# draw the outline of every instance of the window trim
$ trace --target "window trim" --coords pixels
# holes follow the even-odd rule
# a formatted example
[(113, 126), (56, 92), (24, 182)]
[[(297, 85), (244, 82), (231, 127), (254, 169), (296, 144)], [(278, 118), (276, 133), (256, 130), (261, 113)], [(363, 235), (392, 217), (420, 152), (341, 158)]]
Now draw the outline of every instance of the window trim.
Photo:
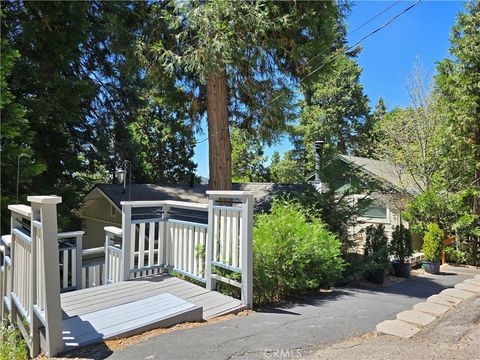
[[(371, 217), (359, 215), (358, 219), (367, 223), (372, 223), (389, 224), (391, 223), (390, 219), (391, 215), (391, 212), (388, 206), (385, 206), (386, 212), (386, 218), (381, 218)], [(355, 204), (359, 204), (358, 203), (359, 200), (368, 199), (372, 199), (372, 197), (367, 195), (353, 195), (353, 197)]]

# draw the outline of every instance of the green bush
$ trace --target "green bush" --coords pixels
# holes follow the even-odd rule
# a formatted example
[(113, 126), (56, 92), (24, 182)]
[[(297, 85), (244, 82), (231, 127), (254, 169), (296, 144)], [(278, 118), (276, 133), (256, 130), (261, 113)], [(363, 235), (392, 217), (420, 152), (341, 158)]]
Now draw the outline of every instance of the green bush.
[(300, 204), (282, 199), (275, 199), (269, 214), (262, 214), (256, 217), (254, 232), (254, 296), (257, 303), (273, 302), (304, 293), (312, 289), (332, 287), (341, 277), (344, 267), (344, 262), (341, 257), (341, 244), (332, 233), (328, 231), (320, 220), (311, 216)]
[(440, 229), (438, 225), (433, 223), (427, 225), (427, 230), (424, 236), (424, 240), (422, 248), (422, 252), (423, 252), (427, 261), (431, 261), (433, 262), (440, 261), (442, 253), (443, 248), (444, 232)]
[(466, 264), (467, 262), (467, 254), (463, 251), (452, 246), (447, 246), (443, 249), (446, 255), (446, 261), (449, 263), (462, 264)]
[(19, 332), (19, 331), (12, 327), (9, 327), (5, 322), (0, 325), (0, 360), (24, 360), (29, 358), (26, 344)]
[(394, 228), (390, 245), (390, 253), (397, 260), (401, 263), (404, 263), (407, 258), (412, 255), (413, 251), (412, 244), (412, 238), (410, 230), (404, 227), (402, 223)]
[(383, 224), (376, 225), (378, 226), (372, 225), (368, 226), (365, 230), (366, 234), (366, 241), (364, 247), (364, 265), (366, 273), (378, 269), (386, 269), (390, 266), (389, 255), (388, 239), (385, 233)]

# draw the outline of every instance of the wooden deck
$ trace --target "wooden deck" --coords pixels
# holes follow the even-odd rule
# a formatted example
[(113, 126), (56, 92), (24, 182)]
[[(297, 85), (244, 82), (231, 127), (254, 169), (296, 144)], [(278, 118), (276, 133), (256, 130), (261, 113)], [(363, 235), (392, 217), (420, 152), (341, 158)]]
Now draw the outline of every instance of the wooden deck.
[(161, 327), (168, 327), (180, 322), (204, 320), (230, 313), (238, 312), (246, 307), (238, 300), (171, 276), (162, 274), (143, 278), (85, 289), (61, 294), (61, 301), (63, 320), (64, 341), (66, 350), (107, 339), (137, 334), (150, 329)]

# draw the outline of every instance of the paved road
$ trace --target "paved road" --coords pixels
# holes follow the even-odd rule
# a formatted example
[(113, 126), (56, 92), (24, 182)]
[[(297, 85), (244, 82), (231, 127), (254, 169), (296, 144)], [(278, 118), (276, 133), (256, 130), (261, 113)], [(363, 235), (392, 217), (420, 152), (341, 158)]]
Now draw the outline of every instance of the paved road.
[(133, 360), (134, 359), (250, 359), (275, 358), (274, 354), (281, 352), (285, 356), (295, 357), (297, 348), (304, 355), (321, 347), (374, 330), (376, 324), (387, 319), (393, 319), (398, 312), (409, 309), (416, 303), (427, 297), (468, 278), (479, 272), (475, 270), (463, 268), (448, 268), (443, 275), (426, 275), (395, 284), (383, 289), (374, 290), (351, 288), (340, 288), (331, 293), (321, 294), (290, 306), (268, 309), (246, 317), (239, 317), (214, 324), (168, 333), (152, 338), (110, 354), (108, 358)]

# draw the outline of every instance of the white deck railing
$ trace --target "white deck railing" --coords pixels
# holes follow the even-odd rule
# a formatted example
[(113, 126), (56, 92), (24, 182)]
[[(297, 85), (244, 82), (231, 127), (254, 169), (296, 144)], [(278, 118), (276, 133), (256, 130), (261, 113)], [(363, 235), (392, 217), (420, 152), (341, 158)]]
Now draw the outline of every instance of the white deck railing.
[(11, 212), (11, 235), (3, 237), (0, 246), (3, 262), (0, 285), (2, 319), (6, 319), (18, 328), (26, 341), (32, 357), (36, 357), (42, 349), (48, 356), (52, 356), (63, 350), (60, 299), (60, 281), (56, 205), (61, 201), (61, 197), (51, 196), (33, 196), (28, 198), (33, 207), (22, 205), (12, 205), (8, 207)]
[[(242, 302), (249, 306), (253, 304), (252, 271), (252, 244), (253, 198), (251, 193), (234, 191), (218, 192), (208, 192), (210, 200), (208, 204), (201, 204), (173, 201), (140, 201), (122, 202), (122, 229), (114, 227), (106, 227), (106, 263), (105, 282), (114, 282), (132, 279), (166, 271), (172, 271), (205, 283), (208, 289), (215, 290), (216, 280), (241, 288)], [(240, 273), (240, 280), (234, 280), (225, 274), (221, 275), (219, 269), (228, 273)], [(187, 220), (195, 217), (195, 221)]]

